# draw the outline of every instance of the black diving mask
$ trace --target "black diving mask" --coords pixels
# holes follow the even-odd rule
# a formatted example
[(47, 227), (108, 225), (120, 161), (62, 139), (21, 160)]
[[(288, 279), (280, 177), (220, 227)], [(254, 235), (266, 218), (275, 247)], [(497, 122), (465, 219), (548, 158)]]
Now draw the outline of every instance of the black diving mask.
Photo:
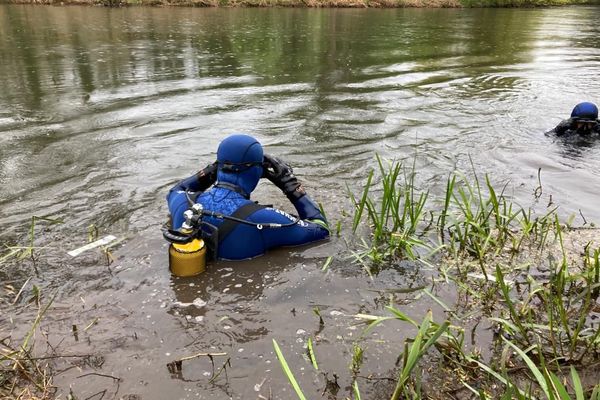
[(219, 162), (219, 169), (224, 172), (231, 173), (239, 173), (244, 172), (254, 166), (262, 166), (264, 162), (259, 162), (236, 163), (226, 162)]

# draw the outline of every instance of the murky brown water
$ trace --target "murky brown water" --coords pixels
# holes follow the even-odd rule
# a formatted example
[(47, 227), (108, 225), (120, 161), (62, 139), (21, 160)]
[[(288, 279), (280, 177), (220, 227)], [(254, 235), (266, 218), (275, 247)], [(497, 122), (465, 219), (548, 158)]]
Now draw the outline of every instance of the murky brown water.
[[(495, 183), (508, 183), (508, 189), (524, 207), (532, 204), (538, 168), (542, 168), (543, 206), (552, 198), (564, 215), (577, 214), (576, 223), (600, 220), (596, 199), (600, 182), (600, 143), (561, 143), (543, 135), (582, 100), (599, 102), (600, 48), (599, 7), (518, 10), (480, 10), (118, 9), (0, 5), (0, 242), (6, 245), (25, 244), (31, 215), (64, 218), (61, 225), (37, 224), (35, 245), (48, 247), (38, 251), (38, 272), (15, 307), (2, 302), (0, 336), (26, 332), (34, 314), (27, 302), (34, 282), (48, 296), (57, 291), (56, 301), (43, 326), (57, 354), (94, 354), (84, 365), (79, 358), (63, 360), (55, 380), (63, 399), (71, 388), (78, 399), (106, 390), (108, 398), (136, 394), (145, 399), (190, 398), (290, 399), (294, 396), (273, 353), (272, 338), (279, 342), (308, 397), (320, 398), (327, 376), (339, 375), (338, 399), (350, 395), (348, 366), (354, 341), (363, 327), (348, 314), (382, 312), (391, 291), (426, 285), (429, 271), (410, 265), (384, 271), (373, 282), (347, 258), (347, 224), (341, 237), (309, 248), (276, 251), (253, 261), (212, 265), (210, 272), (193, 279), (174, 279), (167, 273), (166, 246), (158, 230), (166, 215), (164, 197), (171, 184), (213, 160), (218, 141), (232, 132), (247, 132), (260, 139), (268, 151), (288, 159), (335, 224), (348, 209), (346, 187), (358, 192), (376, 153), (388, 158), (412, 160), (416, 154), (419, 184), (440, 194), (451, 170), (471, 171), (470, 157), (478, 173), (490, 173)], [(412, 331), (402, 324), (387, 324), (361, 343), (367, 348), (364, 370), (382, 377), (392, 372), (399, 342)], [(89, 225), (127, 240), (113, 253), (118, 260), (107, 267), (99, 250), (71, 259), (63, 253), (87, 242)], [(166, 362), (200, 352), (227, 352), (232, 366), (211, 384), (208, 358), (185, 362), (182, 377), (168, 374)], [(35, 268), (29, 261), (17, 268), (0, 266), (0, 280), (19, 289)], [(287, 208), (277, 191), (264, 183), (254, 197)], [(389, 382), (361, 380), (366, 398), (379, 398)], [(428, 307), (440, 310), (431, 300), (403, 305), (403, 311), (419, 319)], [(317, 373), (303, 356), (307, 337), (316, 337)], [(336, 257), (327, 275), (319, 271), (326, 257)], [(326, 324), (321, 328), (312, 308), (320, 308)], [(50, 351), (43, 336), (37, 338), (38, 349)], [(418, 295), (410, 292), (396, 295), (398, 302)], [(77, 341), (72, 332), (72, 325), (79, 327)], [(225, 361), (217, 356), (216, 369)]]

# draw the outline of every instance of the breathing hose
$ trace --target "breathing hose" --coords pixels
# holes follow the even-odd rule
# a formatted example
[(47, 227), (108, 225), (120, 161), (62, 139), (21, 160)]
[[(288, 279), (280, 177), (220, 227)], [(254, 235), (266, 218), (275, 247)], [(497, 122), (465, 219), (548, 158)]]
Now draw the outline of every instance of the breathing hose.
[(228, 220), (245, 225), (257, 227), (257, 230), (290, 227), (296, 225), (301, 220), (297, 218), (292, 222), (284, 224), (276, 223), (258, 223), (234, 217), (213, 211), (205, 210), (202, 205), (193, 201), (190, 196), (187, 190), (185, 192), (190, 208), (184, 214), (186, 218), (181, 230), (169, 229), (163, 229), (163, 237), (168, 241), (172, 243), (184, 244), (189, 242), (198, 235), (202, 221), (202, 216), (206, 216), (224, 220)]

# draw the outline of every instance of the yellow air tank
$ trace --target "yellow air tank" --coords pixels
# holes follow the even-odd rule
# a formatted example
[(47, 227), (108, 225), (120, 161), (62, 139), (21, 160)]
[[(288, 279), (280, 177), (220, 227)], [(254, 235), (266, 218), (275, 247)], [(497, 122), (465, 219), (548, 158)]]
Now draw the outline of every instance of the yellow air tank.
[(197, 275), (205, 271), (206, 263), (206, 247), (203, 240), (199, 239), (195, 239), (190, 242), (185, 244), (180, 244), (172, 243), (169, 248), (169, 264), (171, 273), (180, 277), (188, 277)]

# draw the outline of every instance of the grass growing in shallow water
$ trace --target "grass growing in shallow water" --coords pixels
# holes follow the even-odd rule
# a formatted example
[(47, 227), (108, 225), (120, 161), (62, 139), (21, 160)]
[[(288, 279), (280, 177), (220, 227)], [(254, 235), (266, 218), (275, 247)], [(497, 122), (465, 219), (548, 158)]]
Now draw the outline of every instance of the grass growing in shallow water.
[[(443, 310), (443, 323), (435, 324), (432, 311), (427, 311), (420, 324), (392, 304), (401, 294), (393, 294), (387, 310), (392, 316), (360, 315), (371, 322), (362, 337), (369, 335), (382, 323), (388, 321), (407, 321), (417, 329), (416, 335), (397, 343), (398, 360), (394, 386), (387, 399), (452, 398), (507, 399), (600, 399), (600, 332), (597, 316), (600, 311), (600, 245), (597, 230), (588, 230), (593, 236), (573, 241), (574, 236), (587, 232), (561, 222), (554, 207), (537, 214), (514, 203), (505, 195), (507, 184), (498, 189), (487, 174), (482, 180), (455, 173), (448, 177), (442, 199), (430, 210), (431, 196), (429, 190), (419, 190), (415, 185), (414, 165), (407, 170), (399, 162), (388, 162), (377, 157), (377, 167), (367, 175), (365, 186), (359, 196), (349, 195), (354, 211), (352, 230), (357, 237), (359, 250), (352, 249), (353, 259), (364, 267), (374, 280), (380, 271), (397, 265), (404, 260), (415, 260), (430, 268), (432, 286), (422, 290), (425, 298), (434, 300)], [(493, 335), (481, 348), (474, 345), (473, 337), (489, 329)], [(434, 293), (439, 289), (456, 294), (455, 304), (447, 304)], [(357, 399), (365, 387), (358, 391), (357, 368), (352, 368), (352, 394)], [(354, 350), (350, 365), (361, 366), (362, 375), (370, 376)], [(369, 351), (357, 346), (361, 350), (359, 358), (369, 357)], [(438, 372), (423, 374), (426, 365)], [(412, 304), (412, 312), (424, 307)], [(471, 345), (465, 338), (471, 331)], [(329, 262), (328, 269), (336, 269)]]
[(33, 354), (35, 340), (34, 335), (43, 317), (53, 302), (54, 298), (53, 296), (43, 308), (39, 302), (39, 295), (38, 297), (38, 312), (35, 320), (21, 343), (15, 346), (10, 343), (10, 336), (5, 338), (0, 341), (0, 394), (2, 399), (47, 399), (51, 398), (54, 390), (52, 386), (52, 374), (48, 364), (41, 359), (36, 358)]
[[(448, 177), (442, 211), (436, 216), (434, 211), (430, 213), (437, 225), (432, 227), (423, 220), (410, 220), (410, 229), (405, 230), (408, 242), (420, 241), (432, 228), (438, 232), (439, 243), (428, 243), (429, 248), (442, 248), (441, 254), (428, 262), (437, 265), (442, 276), (441, 281), (451, 281), (471, 299), (468, 308), (483, 305), (479, 311), (479, 318), (486, 318), (495, 326), (501, 355), (514, 350), (534, 375), (538, 386), (529, 390), (531, 396), (540, 390), (547, 398), (553, 398), (550, 393), (567, 393), (552, 383), (564, 366), (581, 367), (600, 361), (598, 350), (600, 349), (599, 330), (590, 317), (598, 308), (598, 299), (600, 268), (598, 260), (599, 251), (587, 244), (582, 259), (570, 261), (562, 239), (567, 228), (560, 222), (554, 208), (537, 217), (532, 217), (532, 211), (524, 209), (509, 201), (504, 194), (506, 186), (497, 192), (487, 175), (483, 186), (476, 176), (471, 184), (463, 175), (455, 174)], [(417, 210), (419, 218), (427, 214), (426, 205), (427, 195), (415, 196), (414, 179), (399, 180), (400, 163), (391, 163), (388, 169), (382, 168), (382, 162), (378, 157), (379, 171), (382, 176), (382, 190), (379, 198), (370, 197), (374, 180), (370, 174), (360, 202), (353, 200), (356, 209), (354, 227), (358, 226), (356, 219), (361, 219), (361, 206), (374, 210), (376, 204), (386, 204), (397, 199), (396, 193), (405, 193), (402, 209)], [(402, 224), (391, 223), (399, 215), (393, 207), (379, 206), (380, 214), (370, 213), (366, 222), (371, 228), (371, 248), (397, 249), (391, 237), (383, 237), (379, 232), (394, 231)], [(415, 253), (400, 246), (400, 251), (386, 252), (388, 264), (398, 257), (415, 258)], [(449, 360), (466, 360), (462, 348), (455, 347), (444, 355)], [(508, 389), (518, 387), (503, 365)], [(542, 250), (553, 256), (550, 261), (544, 261)], [(543, 373), (537, 374), (533, 367), (542, 366)]]
[[(369, 173), (366, 184), (359, 199), (355, 198), (350, 190), (350, 198), (355, 210), (352, 229), (354, 234), (365, 219), (371, 230), (371, 244), (366, 244), (363, 251), (356, 253), (356, 257), (358, 261), (369, 260), (376, 264), (399, 257), (408, 257), (412, 259), (417, 257), (416, 247), (428, 247), (421, 239), (419, 235), (419, 229), (424, 216), (424, 209), (428, 196), (428, 192), (417, 192), (414, 185), (414, 173), (403, 170), (402, 164), (397, 162), (387, 163), (377, 156), (378, 167), (381, 177), (382, 195), (377, 197), (373, 196), (374, 182), (374, 170)], [(399, 185), (400, 181), (404, 184)]]

